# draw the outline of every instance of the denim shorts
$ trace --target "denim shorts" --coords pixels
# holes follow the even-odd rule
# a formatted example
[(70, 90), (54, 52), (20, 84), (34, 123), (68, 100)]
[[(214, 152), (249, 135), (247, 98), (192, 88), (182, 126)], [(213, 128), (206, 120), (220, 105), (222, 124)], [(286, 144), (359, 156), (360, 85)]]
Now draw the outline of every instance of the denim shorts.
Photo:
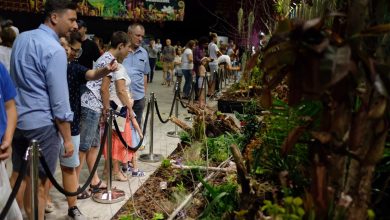
[(99, 147), (100, 145), (99, 121), (100, 119), (101, 113), (90, 109), (85, 107), (81, 107), (80, 133), (80, 144), (79, 151), (83, 152), (87, 152), (89, 150), (91, 146), (95, 147)]
[[(53, 125), (50, 125), (39, 128), (30, 130), (23, 130), (16, 128), (13, 139), (13, 148), (12, 155), (13, 171), (21, 173), (21, 169), (22, 161), (25, 155), (26, 151), (30, 144), (30, 141), (34, 139), (38, 142), (41, 153), (47, 163), (52, 174), (54, 175), (56, 168), (58, 157), (60, 151), (61, 143), (61, 139), (57, 131), (57, 128)], [(44, 178), (48, 176), (43, 169), (40, 162), (39, 165), (39, 178)], [(29, 175), (29, 172), (26, 173)]]
[(78, 136), (72, 136), (72, 142), (74, 146), (74, 151), (71, 157), (63, 157), (63, 156), (65, 153), (65, 149), (63, 144), (61, 144), (60, 155), (59, 153), (60, 164), (65, 167), (74, 168), (79, 166), (80, 165), (79, 156), (80, 137), (80, 136), (81, 135), (76, 135)]

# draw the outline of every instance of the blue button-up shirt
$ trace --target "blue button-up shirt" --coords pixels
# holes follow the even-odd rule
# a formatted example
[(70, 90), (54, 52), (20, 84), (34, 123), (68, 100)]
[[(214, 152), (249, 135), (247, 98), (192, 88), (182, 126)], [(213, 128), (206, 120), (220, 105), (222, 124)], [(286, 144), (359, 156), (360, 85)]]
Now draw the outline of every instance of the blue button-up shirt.
[(143, 48), (142, 47), (138, 47), (135, 51), (128, 54), (128, 55), (123, 62), (123, 64), (126, 69), (129, 76), (131, 80), (130, 89), (132, 97), (135, 100), (139, 100), (145, 97), (144, 82), (144, 75), (148, 75), (150, 71), (149, 60), (147, 51)]
[(18, 113), (18, 119), (17, 128), (25, 130), (29, 130), (38, 128), (53, 124), (54, 119), (58, 119), (62, 121), (72, 121), (73, 115), (70, 108), (67, 78), (67, 58), (64, 48), (60, 45), (58, 36), (52, 29), (42, 23), (38, 29), (22, 33), (17, 38), (13, 46), (11, 57), (11, 76), (15, 84), (17, 95), (15, 99)]

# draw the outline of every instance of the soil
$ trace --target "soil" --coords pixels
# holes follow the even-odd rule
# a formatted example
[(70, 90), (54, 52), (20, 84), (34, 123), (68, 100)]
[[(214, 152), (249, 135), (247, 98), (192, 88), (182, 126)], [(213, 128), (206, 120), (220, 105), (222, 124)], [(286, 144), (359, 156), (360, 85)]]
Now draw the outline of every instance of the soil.
[[(163, 167), (161, 166), (151, 175), (135, 193), (131, 199), (120, 209), (112, 219), (138, 219), (152, 219), (156, 213), (162, 213), (165, 219), (170, 215), (185, 197), (185, 196), (194, 191), (195, 188), (199, 181), (197, 181), (197, 176), (195, 172), (183, 171), (169, 167)], [(179, 213), (177, 217), (189, 219), (196, 219), (203, 211), (207, 202), (203, 197), (202, 193), (198, 193), (189, 205)], [(179, 143), (178, 146), (172, 154), (168, 158), (172, 160), (180, 160), (184, 150), (189, 145), (183, 145)], [(225, 174), (221, 174), (216, 178), (215, 183), (221, 182)], [(167, 183), (166, 189), (162, 189), (159, 185), (163, 182)], [(136, 217), (132, 218), (130, 216)]]

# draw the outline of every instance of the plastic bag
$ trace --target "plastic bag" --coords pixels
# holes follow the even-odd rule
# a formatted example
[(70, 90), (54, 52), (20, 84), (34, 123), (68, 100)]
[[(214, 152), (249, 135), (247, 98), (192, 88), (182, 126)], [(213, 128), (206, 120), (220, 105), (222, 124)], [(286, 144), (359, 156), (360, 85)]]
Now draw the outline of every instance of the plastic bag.
[[(4, 210), (3, 209), (10, 195), (12, 190), (10, 184), (8, 175), (5, 167), (5, 163), (4, 161), (0, 161), (0, 195), (2, 195), (0, 199), (0, 210)], [(22, 220), (23, 218), (21, 212), (17, 203), (15, 199), (11, 206), (5, 219), (6, 220)]]

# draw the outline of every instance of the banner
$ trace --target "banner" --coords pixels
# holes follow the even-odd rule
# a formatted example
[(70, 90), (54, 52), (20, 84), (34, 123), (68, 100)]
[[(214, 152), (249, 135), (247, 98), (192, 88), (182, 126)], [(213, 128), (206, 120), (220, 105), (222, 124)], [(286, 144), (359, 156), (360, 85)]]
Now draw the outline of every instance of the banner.
[[(146, 22), (180, 21), (183, 21), (184, 18), (185, 4), (184, 0), (83, 0), (78, 3), (78, 13), (84, 16), (96, 16), (115, 19), (126, 20), (130, 20)], [(5, 10), (35, 12), (41, 12), (44, 6), (45, 0), (0, 0), (0, 9)]]

